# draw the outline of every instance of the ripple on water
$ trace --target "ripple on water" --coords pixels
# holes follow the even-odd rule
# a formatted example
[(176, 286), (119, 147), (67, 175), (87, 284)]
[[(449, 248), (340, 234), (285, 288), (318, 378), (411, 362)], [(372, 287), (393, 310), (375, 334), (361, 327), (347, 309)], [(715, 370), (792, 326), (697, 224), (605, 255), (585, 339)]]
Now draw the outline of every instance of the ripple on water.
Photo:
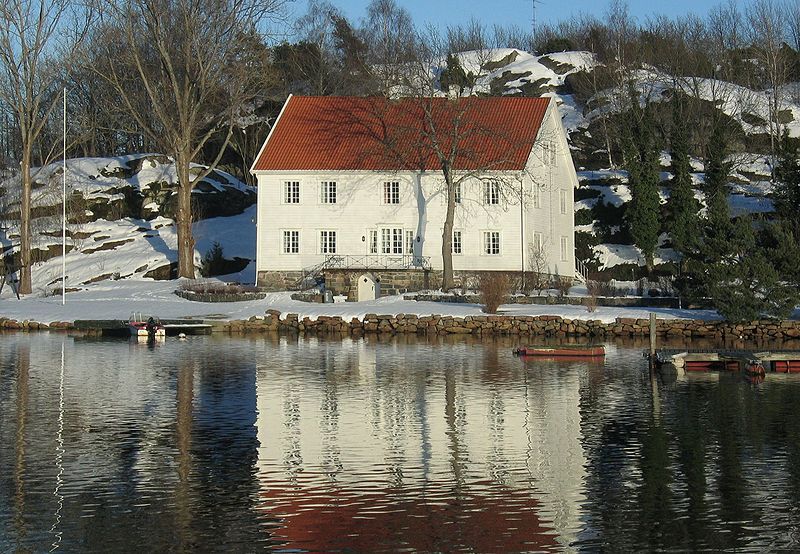
[(221, 550), (411, 551), (692, 550), (797, 550), (800, 499), (800, 377), (769, 375), (764, 384), (750, 387), (737, 376), (685, 379), (652, 387), (637, 348), (609, 348), (605, 362), (576, 363), (513, 358), (510, 338), (480, 342), (404, 337), (393, 341), (199, 337), (167, 342), (154, 348), (119, 340), (77, 340), (59, 335), (3, 335), (0, 351), (0, 550), (49, 550), (54, 543), (64, 550)]

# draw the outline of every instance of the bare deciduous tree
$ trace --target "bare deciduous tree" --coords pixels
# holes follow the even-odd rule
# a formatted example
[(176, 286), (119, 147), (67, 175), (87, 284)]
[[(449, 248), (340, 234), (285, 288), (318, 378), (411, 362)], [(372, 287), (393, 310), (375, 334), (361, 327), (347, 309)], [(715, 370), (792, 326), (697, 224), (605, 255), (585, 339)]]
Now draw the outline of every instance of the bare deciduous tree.
[(364, 37), (369, 50), (369, 61), (372, 66), (377, 88), (383, 94), (390, 95), (393, 89), (403, 81), (403, 74), (408, 65), (414, 58), (414, 40), (416, 36), (416, 31), (409, 12), (404, 8), (398, 6), (395, 0), (372, 0), (367, 8), (367, 16), (362, 25)]
[(756, 53), (762, 69), (764, 82), (757, 84), (763, 88), (768, 100), (769, 109), (768, 117), (771, 154), (774, 168), (775, 163), (776, 149), (782, 134), (782, 127), (779, 115), (784, 103), (782, 86), (786, 84), (790, 69), (785, 42), (785, 23), (788, 18), (783, 5), (773, 0), (757, 0), (748, 7), (749, 37)]
[[(115, 40), (105, 41), (109, 63), (98, 69), (98, 74), (112, 85), (125, 109), (144, 135), (175, 161), (178, 182), (176, 220), (178, 244), (178, 277), (195, 277), (191, 195), (195, 184), (211, 172), (224, 153), (243, 105), (256, 94), (259, 84), (250, 70), (250, 52), (244, 39), (264, 20), (279, 13), (284, 0), (235, 0), (228, 2), (209, 0), (118, 0), (107, 3), (102, 13), (106, 33), (111, 33)], [(223, 137), (208, 166), (201, 169), (191, 166), (212, 138), (221, 133)]]
[[(0, 4), (0, 60), (2, 64), (2, 76), (0, 80), (0, 99), (12, 116), (19, 135), (19, 158), (20, 178), (19, 201), (20, 241), (20, 261), (19, 294), (32, 293), (31, 263), (32, 232), (31, 227), (32, 192), (33, 177), (31, 169), (35, 162), (44, 165), (57, 145), (39, 145), (38, 141), (46, 129), (50, 116), (61, 101), (60, 90), (68, 70), (66, 66), (72, 59), (72, 53), (85, 34), (78, 23), (82, 19), (88, 22), (90, 14), (83, 12), (80, 18), (73, 10), (73, 3), (68, 0), (10, 0)], [(38, 147), (39, 155), (35, 161)]]

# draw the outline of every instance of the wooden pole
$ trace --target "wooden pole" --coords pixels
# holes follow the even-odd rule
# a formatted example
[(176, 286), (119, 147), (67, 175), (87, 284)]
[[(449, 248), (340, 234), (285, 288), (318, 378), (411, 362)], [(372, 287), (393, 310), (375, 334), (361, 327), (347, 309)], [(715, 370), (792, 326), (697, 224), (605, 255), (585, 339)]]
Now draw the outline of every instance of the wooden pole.
[(649, 329), (650, 349), (649, 354), (650, 366), (653, 367), (655, 366), (656, 340), (656, 314), (651, 312), (649, 315)]

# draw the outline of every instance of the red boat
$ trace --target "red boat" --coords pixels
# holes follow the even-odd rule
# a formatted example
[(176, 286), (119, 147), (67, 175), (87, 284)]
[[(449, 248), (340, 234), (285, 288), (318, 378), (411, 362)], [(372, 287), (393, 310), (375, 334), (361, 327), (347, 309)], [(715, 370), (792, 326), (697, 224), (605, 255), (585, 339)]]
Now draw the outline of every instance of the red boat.
[(605, 349), (603, 345), (561, 345), (559, 346), (525, 346), (514, 349), (514, 354), (521, 356), (555, 357), (584, 358), (593, 358), (605, 356)]

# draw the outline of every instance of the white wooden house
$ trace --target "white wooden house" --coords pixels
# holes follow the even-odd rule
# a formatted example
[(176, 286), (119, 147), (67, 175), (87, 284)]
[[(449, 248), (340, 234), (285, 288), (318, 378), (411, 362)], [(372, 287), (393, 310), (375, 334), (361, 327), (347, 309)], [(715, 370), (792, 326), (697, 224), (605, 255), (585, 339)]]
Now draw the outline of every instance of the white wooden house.
[(496, 97), (453, 100), (448, 98), (387, 100), (380, 98), (290, 96), (251, 168), (258, 180), (257, 251), (257, 284), (270, 288), (286, 288), (308, 276), (325, 275), (330, 287), (355, 289), (355, 283), (331, 278), (335, 271), (363, 275), (382, 283), (384, 292), (421, 286), (442, 270), (442, 234), (447, 205), (442, 164), (433, 153), (435, 147), (454, 153), (451, 168), (457, 181), (452, 253), (455, 275), (477, 271), (529, 272), (535, 269), (555, 275), (575, 277), (573, 199), (577, 179), (558, 109), (552, 99)]

